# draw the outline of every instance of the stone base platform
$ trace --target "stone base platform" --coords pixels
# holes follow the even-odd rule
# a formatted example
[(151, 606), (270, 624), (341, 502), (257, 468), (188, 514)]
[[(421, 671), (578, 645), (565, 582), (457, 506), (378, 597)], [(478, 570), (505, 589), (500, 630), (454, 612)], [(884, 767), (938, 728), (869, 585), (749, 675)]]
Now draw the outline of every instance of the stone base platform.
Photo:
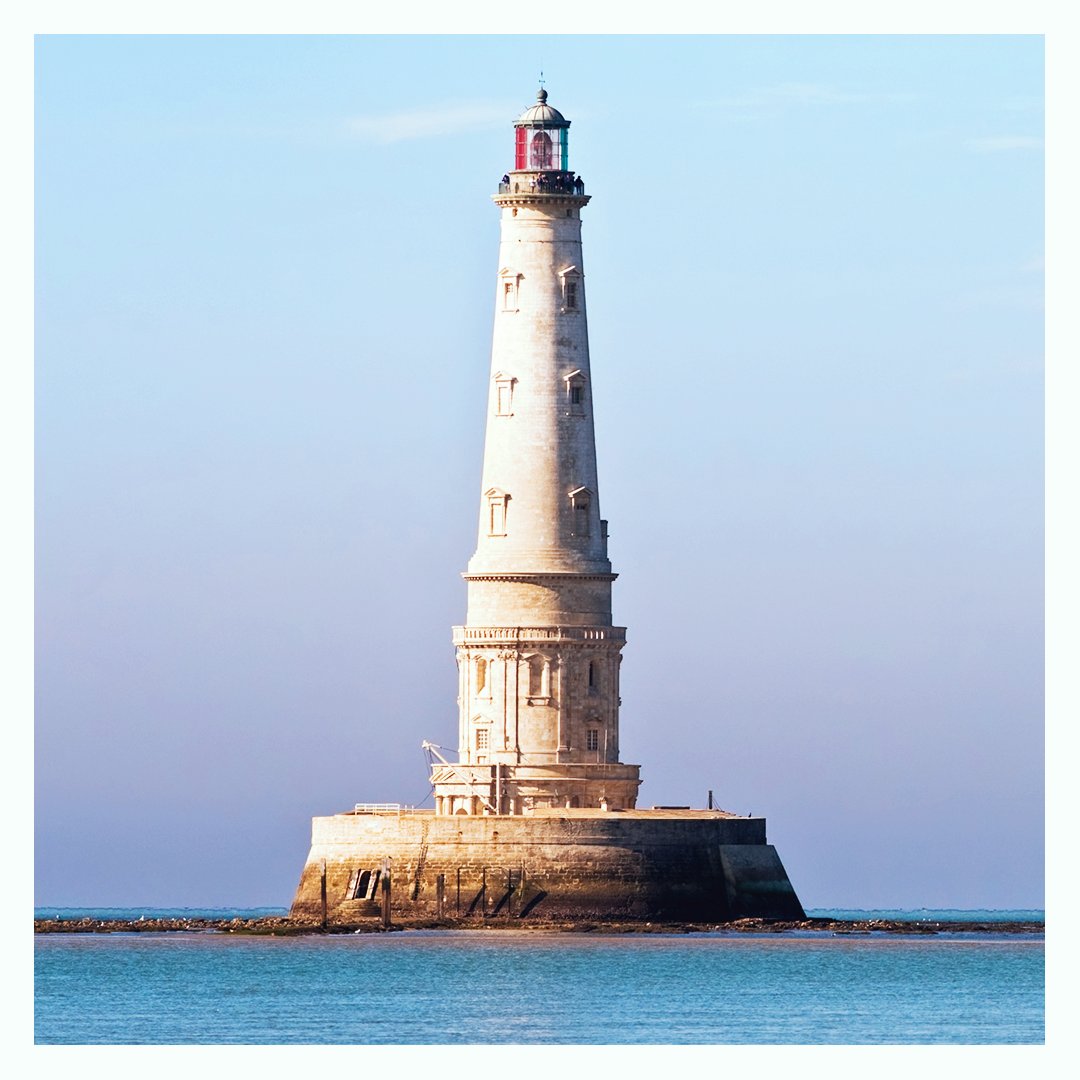
[(442, 878), (444, 916), (508, 917), (535, 920), (570, 918), (715, 921), (752, 917), (801, 921), (806, 917), (774, 847), (766, 843), (765, 820), (705, 810), (648, 810), (550, 809), (523, 816), (437, 816), (431, 811), (352, 812), (313, 819), (312, 845), (289, 916), (342, 924), (377, 915), (383, 860), (390, 858), (392, 916), (438, 916), (438, 878)]

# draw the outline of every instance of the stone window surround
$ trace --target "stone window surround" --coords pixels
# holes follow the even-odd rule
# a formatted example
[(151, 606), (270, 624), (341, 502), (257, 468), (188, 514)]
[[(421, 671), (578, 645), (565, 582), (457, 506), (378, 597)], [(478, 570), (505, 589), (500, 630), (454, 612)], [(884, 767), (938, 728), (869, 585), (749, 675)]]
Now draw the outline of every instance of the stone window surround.
[(509, 494), (497, 488), (492, 488), (485, 492), (489, 510), (488, 519), (489, 528), (488, 537), (507, 536), (507, 526), (508, 508), (511, 498)]
[(474, 764), (486, 764), (487, 756), (492, 750), (492, 733), (495, 727), (489, 717), (475, 715), (471, 722), (472, 735), (471, 740), (471, 754)]
[(575, 537), (586, 538), (590, 536), (590, 523), (592, 494), (586, 487), (582, 486), (568, 492), (572, 510), (572, 533)]
[(566, 387), (565, 395), (567, 415), (576, 416), (584, 416), (588, 379), (580, 369), (576, 369), (562, 377)]
[[(555, 663), (551, 658), (538, 653), (534, 653), (522, 658), (526, 669), (528, 682), (528, 692), (526, 696), (527, 706), (546, 706), (552, 704), (551, 684)], [(534, 685), (534, 674), (538, 671), (538, 685)]]
[(508, 267), (504, 267), (499, 273), (500, 287), (500, 311), (510, 313), (519, 311), (520, 289), (524, 275)]
[[(583, 278), (583, 274), (577, 266), (570, 266), (557, 273), (560, 281), (562, 304), (561, 302), (561, 313), (578, 314), (583, 310), (581, 285)], [(570, 284), (574, 288), (569, 288)]]
[(513, 416), (513, 399), (517, 378), (498, 371), (492, 378), (496, 385), (495, 398), (495, 416)]

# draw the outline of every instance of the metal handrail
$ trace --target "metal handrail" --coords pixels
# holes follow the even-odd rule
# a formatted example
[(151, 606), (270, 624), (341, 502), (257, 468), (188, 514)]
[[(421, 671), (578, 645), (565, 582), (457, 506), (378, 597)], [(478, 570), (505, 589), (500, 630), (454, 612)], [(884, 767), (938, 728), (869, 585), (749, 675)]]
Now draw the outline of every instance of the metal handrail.
[(415, 812), (416, 808), (413, 806), (407, 806), (397, 803), (357, 803), (354, 807), (354, 813), (396, 813), (398, 814)]
[(569, 181), (558, 179), (547, 181), (542, 178), (526, 183), (516, 181), (504, 182), (500, 181), (498, 185), (498, 194), (536, 194), (585, 195), (584, 183), (579, 180)]

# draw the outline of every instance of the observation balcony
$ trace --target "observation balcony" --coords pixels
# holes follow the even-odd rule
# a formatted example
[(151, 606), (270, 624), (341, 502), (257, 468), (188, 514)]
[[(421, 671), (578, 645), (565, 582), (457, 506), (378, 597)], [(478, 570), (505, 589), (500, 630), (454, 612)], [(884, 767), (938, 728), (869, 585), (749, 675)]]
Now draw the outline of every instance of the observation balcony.
[(517, 173), (512, 176), (508, 174), (498, 185), (498, 195), (546, 195), (585, 196), (585, 187), (582, 179), (567, 171), (537, 172)]
[(472, 645), (556, 642), (605, 642), (626, 643), (626, 627), (600, 626), (500, 627), (470, 627), (459, 626), (453, 628), (453, 644), (458, 645)]

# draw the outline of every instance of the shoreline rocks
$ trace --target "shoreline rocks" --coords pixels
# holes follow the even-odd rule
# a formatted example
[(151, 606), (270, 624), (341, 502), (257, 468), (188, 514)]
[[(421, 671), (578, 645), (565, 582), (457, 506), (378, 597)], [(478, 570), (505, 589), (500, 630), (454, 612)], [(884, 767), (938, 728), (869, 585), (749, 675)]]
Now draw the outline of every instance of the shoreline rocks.
[[(1044, 935), (1044, 922), (989, 922), (809, 919), (798, 921), (743, 919), (722, 923), (531, 920), (494, 916), (489, 918), (435, 919), (396, 919), (387, 930), (503, 930), (543, 933), (697, 933), (754, 934), (813, 933), (836, 936), (862, 936), (876, 934), (932, 935), (944, 933), (953, 934)], [(34, 934), (137, 933), (209, 932), (253, 936), (286, 936), (386, 932), (377, 918), (327, 925), (281, 917), (265, 917), (248, 919), (170, 918), (143, 918), (136, 920), (64, 919), (35, 919)]]

